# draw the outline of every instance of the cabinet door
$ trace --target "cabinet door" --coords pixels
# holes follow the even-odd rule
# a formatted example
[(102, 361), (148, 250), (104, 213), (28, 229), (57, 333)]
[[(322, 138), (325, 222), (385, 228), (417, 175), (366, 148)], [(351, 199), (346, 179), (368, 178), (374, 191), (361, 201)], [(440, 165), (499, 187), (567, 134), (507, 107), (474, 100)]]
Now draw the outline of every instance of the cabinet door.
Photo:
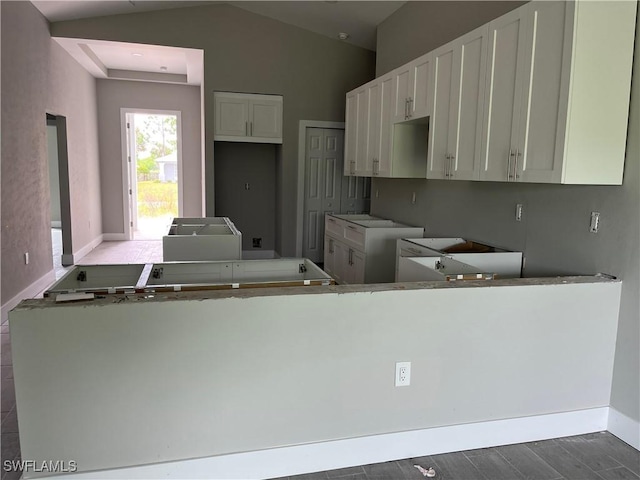
[(248, 137), (249, 107), (249, 100), (222, 96), (215, 96), (215, 135), (236, 136)]
[(392, 118), (394, 107), (394, 98), (393, 91), (394, 79), (393, 75), (385, 75), (379, 79), (380, 101), (380, 123), (379, 152), (376, 158), (376, 161), (373, 166), (373, 176), (390, 177), (392, 173), (391, 163), (392, 161), (392, 149), (393, 127)]
[(367, 85), (357, 91), (356, 95), (357, 103), (357, 133), (355, 157), (355, 175), (364, 176), (366, 171), (369, 129), (369, 102), (368, 98), (369, 90)]
[(381, 84), (377, 81), (370, 84), (367, 89), (368, 111), (368, 133), (367, 150), (364, 162), (359, 169), (359, 173), (365, 176), (370, 176), (374, 175), (377, 167), (377, 163), (380, 156), (381, 120)]
[(323, 267), (324, 271), (335, 279), (334, 275), (335, 265), (335, 252), (334, 248), (335, 240), (325, 234), (324, 241), (324, 265)]
[(488, 26), (484, 25), (457, 40), (457, 58), (453, 81), (457, 89), (456, 100), (452, 107), (450, 128), (457, 132), (449, 137), (451, 158), (450, 179), (461, 180), (472, 180), (478, 178), (477, 172), (480, 161), (482, 145), (482, 124), (486, 77)]
[(408, 64), (392, 72), (393, 78), (393, 100), (392, 105), (393, 109), (392, 116), (392, 123), (402, 122), (408, 119), (408, 105), (410, 82), (411, 72), (409, 63)]
[(520, 127), (517, 142), (516, 163), (514, 171), (518, 180), (529, 182), (560, 182), (562, 172), (562, 147), (557, 140), (560, 123), (560, 107), (564, 54), (569, 54), (564, 49), (566, 38), (566, 14), (570, 5), (562, 1), (531, 2), (527, 5), (525, 21), (526, 32), (524, 74)]
[(343, 283), (348, 284), (361, 284), (365, 283), (365, 257), (363, 253), (352, 248), (346, 247), (344, 249), (344, 257), (345, 261), (343, 264), (344, 268)]
[[(431, 76), (431, 81), (434, 89), (433, 108), (429, 129), (430, 137), (429, 141), (427, 179), (449, 179), (451, 170), (451, 156), (455, 150), (457, 131), (457, 99), (459, 92), (459, 87), (454, 80), (455, 76), (459, 77), (459, 49), (456, 41), (439, 48), (433, 52), (433, 62)], [(457, 74), (453, 74), (455, 69)]]
[(410, 63), (409, 94), (409, 119), (416, 119), (426, 117), (430, 115), (430, 106), (429, 77), (431, 64), (432, 54), (428, 53)]
[(522, 87), (522, 77), (524, 50), (523, 8), (519, 8), (489, 23), (488, 77), (485, 95), (485, 112), (483, 124), (483, 142), (480, 173), (480, 179), (494, 181), (513, 181), (515, 177), (513, 170), (515, 155), (515, 144), (518, 125)]
[(357, 106), (357, 100), (356, 91), (352, 91), (347, 94), (346, 99), (345, 139), (345, 150), (344, 175), (355, 175), (356, 157), (356, 151), (358, 127)]
[(282, 138), (282, 102), (278, 100), (270, 100), (263, 99), (259, 100), (250, 100), (250, 119), (249, 132), (251, 137), (276, 138)]
[(333, 245), (333, 277), (336, 282), (341, 284), (345, 282), (345, 278), (348, 273), (348, 257), (349, 259), (348, 251), (349, 249), (342, 243), (334, 240)]

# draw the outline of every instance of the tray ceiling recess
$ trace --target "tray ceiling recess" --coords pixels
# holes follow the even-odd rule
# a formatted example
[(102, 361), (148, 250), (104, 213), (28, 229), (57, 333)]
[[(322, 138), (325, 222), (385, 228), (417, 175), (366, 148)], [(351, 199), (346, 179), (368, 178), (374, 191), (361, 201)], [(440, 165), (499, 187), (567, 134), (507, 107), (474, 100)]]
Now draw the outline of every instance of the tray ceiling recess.
[(203, 50), (140, 44), (71, 38), (54, 37), (53, 39), (58, 43), (91, 74), (97, 78), (146, 81), (191, 85), (198, 86), (202, 84), (203, 74)]

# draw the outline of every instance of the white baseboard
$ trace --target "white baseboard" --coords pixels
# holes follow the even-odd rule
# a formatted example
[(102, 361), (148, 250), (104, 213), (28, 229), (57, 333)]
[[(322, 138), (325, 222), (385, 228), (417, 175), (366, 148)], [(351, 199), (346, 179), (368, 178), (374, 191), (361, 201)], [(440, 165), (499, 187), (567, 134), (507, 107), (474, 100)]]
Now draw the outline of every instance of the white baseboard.
[(86, 245), (82, 248), (73, 254), (74, 260), (74, 264), (80, 260), (94, 249), (103, 242), (103, 235), (101, 234)]
[(146, 479), (155, 478), (178, 479), (266, 479), (429, 455), (576, 435), (606, 430), (609, 407), (585, 410), (427, 429), (286, 447), (265, 450), (118, 469), (56, 476), (56, 480), (121, 479)]
[(35, 282), (24, 289), (11, 299), (1, 306), (1, 323), (5, 323), (7, 320), (9, 311), (16, 307), (22, 300), (33, 298), (42, 292), (55, 282), (56, 279), (55, 274), (55, 270), (51, 270)]
[(267, 259), (272, 259), (279, 258), (279, 255), (273, 250), (242, 250), (242, 260)]
[(102, 235), (103, 241), (127, 241), (128, 239), (127, 235), (124, 233), (103, 233)]
[(610, 406), (609, 411), (608, 425), (607, 430), (611, 433), (636, 449), (640, 451), (640, 422), (625, 415)]

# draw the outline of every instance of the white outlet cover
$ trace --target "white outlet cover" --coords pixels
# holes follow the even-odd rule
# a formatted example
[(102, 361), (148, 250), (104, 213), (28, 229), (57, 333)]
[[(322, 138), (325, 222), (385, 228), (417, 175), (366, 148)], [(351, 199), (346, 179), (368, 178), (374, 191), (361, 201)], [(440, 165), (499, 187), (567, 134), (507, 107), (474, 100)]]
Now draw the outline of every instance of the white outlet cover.
[(395, 372), (395, 387), (410, 386), (411, 376), (411, 362), (397, 362)]

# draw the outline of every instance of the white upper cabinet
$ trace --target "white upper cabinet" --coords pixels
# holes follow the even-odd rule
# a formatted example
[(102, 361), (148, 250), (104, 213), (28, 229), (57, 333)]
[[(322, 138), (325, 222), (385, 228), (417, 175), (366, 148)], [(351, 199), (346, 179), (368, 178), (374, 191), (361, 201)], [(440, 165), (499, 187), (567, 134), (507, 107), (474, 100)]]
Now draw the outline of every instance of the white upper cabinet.
[(489, 24), (489, 50), (484, 129), (480, 178), (485, 180), (579, 184), (621, 184), (623, 175), (637, 2), (590, 2), (533, 1)]
[(429, 75), (432, 57), (430, 53), (424, 55), (404, 66), (397, 69), (393, 72), (393, 106), (392, 123), (403, 122), (407, 120), (418, 119), (426, 117), (430, 115), (430, 105)]
[(489, 39), (488, 74), (485, 92), (484, 134), (482, 146), (480, 173), (480, 180), (507, 181), (514, 180), (514, 164), (517, 153), (514, 145), (518, 130), (518, 122), (520, 115), (522, 83), (525, 49), (525, 34), (524, 19), (525, 9), (519, 8), (489, 23)]
[(346, 95), (345, 143), (344, 175), (355, 175), (356, 167), (356, 159), (358, 131), (358, 99), (357, 94), (359, 90), (354, 90)]
[(260, 143), (282, 143), (283, 97), (276, 95), (259, 95), (223, 92), (214, 92), (215, 112), (214, 141), (230, 141)]
[(481, 151), (483, 94), (485, 81), (488, 27), (484, 26), (434, 51), (430, 83), (433, 89), (433, 107), (430, 125), (429, 156), (427, 178), (467, 180), (477, 179), (477, 168)]
[[(367, 118), (367, 157), (360, 172), (364, 175), (393, 177), (514, 182), (616, 185), (622, 184), (627, 132), (637, 1), (533, 1), (379, 78), (368, 96), (367, 111), (361, 118)], [(347, 124), (351, 120), (347, 97)]]

